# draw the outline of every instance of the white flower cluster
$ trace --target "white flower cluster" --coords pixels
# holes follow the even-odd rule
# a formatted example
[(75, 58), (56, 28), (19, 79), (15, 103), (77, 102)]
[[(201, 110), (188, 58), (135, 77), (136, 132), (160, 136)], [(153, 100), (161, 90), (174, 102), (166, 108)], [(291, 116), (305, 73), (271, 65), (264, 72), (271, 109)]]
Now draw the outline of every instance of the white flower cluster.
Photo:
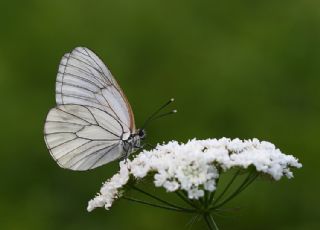
[(120, 171), (109, 180), (105, 182), (97, 196), (89, 202), (87, 210), (90, 211), (97, 207), (104, 207), (107, 209), (112, 206), (113, 201), (121, 195), (121, 188), (128, 183), (130, 176), (139, 179), (143, 178), (150, 174), (154, 176), (154, 183), (156, 187), (163, 187), (169, 192), (180, 190), (187, 192), (189, 199), (198, 199), (203, 196), (205, 190), (211, 192), (216, 189), (216, 180), (219, 176), (221, 170), (225, 171), (236, 167), (245, 169), (250, 166), (254, 166), (257, 171), (269, 175), (278, 181), (283, 175), (291, 179), (293, 175), (289, 168), (294, 167), (299, 168), (303, 166), (292, 155), (285, 155), (271, 143), (255, 139), (251, 140), (246, 140), (222, 138), (220, 139), (192, 140), (185, 144), (180, 144), (176, 141), (172, 141), (166, 144), (158, 145), (155, 149), (148, 151), (145, 150), (139, 154), (132, 160), (122, 161), (120, 164)]

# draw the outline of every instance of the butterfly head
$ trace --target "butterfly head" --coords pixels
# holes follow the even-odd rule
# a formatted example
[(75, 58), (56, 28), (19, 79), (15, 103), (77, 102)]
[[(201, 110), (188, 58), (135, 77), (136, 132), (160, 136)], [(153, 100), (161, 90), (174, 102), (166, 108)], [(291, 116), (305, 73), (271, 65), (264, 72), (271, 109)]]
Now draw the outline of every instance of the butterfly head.
[(143, 129), (139, 129), (137, 133), (141, 140), (144, 140), (146, 136), (146, 131)]

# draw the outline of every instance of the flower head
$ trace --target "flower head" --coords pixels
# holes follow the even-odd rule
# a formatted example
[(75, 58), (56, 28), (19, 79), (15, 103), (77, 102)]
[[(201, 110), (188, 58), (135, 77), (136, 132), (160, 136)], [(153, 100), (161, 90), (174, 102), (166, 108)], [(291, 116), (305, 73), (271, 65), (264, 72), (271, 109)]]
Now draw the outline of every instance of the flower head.
[(121, 196), (121, 191), (128, 182), (130, 177), (137, 179), (145, 178), (148, 175), (152, 175), (154, 179), (154, 185), (157, 187), (162, 187), (168, 192), (174, 192), (180, 190), (187, 194), (189, 199), (198, 199), (204, 196), (206, 191), (211, 192), (216, 191), (216, 183), (221, 173), (233, 168), (240, 168), (245, 169), (252, 165), (258, 173), (270, 175), (274, 180), (278, 180), (282, 177), (292, 178), (293, 175), (290, 169), (293, 167), (299, 168), (303, 166), (293, 156), (284, 154), (271, 143), (255, 139), (247, 140), (220, 138), (222, 139), (191, 140), (185, 144), (180, 144), (176, 141), (172, 141), (166, 144), (159, 145), (154, 149), (149, 151), (145, 150), (139, 154), (132, 160), (128, 159), (120, 163), (120, 171), (116, 174), (102, 186), (99, 194), (88, 203), (88, 212), (97, 207), (105, 207), (107, 210), (112, 204), (115, 199)]

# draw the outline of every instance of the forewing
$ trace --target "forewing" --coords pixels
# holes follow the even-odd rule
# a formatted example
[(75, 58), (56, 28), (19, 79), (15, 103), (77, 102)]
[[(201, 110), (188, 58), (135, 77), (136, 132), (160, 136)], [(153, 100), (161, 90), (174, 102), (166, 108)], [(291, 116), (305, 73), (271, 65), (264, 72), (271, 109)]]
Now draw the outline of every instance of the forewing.
[(56, 101), (58, 105), (65, 104), (74, 104), (90, 106), (103, 110), (117, 118), (125, 126), (133, 132), (135, 131), (134, 117), (129, 103), (123, 92), (111, 73), (97, 55), (87, 48), (81, 47), (77, 47), (70, 53), (65, 54), (60, 62), (56, 85)]
[(123, 148), (121, 142), (124, 131), (122, 123), (112, 115), (100, 109), (88, 106), (74, 105), (70, 104), (68, 105), (60, 105), (50, 110), (47, 117), (44, 129), (45, 141), (51, 155), (61, 167), (76, 170), (85, 170), (92, 169), (119, 158), (124, 154)]

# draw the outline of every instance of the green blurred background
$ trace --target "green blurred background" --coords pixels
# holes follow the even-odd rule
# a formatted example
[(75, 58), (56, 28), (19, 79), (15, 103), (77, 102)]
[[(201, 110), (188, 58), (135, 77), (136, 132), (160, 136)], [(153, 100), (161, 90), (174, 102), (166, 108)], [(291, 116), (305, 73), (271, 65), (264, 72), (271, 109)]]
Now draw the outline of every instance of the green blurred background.
[[(154, 109), (171, 97), (175, 97), (178, 114), (155, 122), (148, 128), (149, 141), (153, 143), (171, 140), (186, 141), (190, 138), (228, 137), (251, 138), (255, 137), (275, 143), (283, 152), (293, 154), (305, 165), (301, 170), (295, 170), (295, 180), (284, 179), (276, 183), (260, 179), (230, 205), (242, 209), (226, 217), (216, 217), (221, 229), (320, 229), (319, 195), (320, 191), (319, 183), (320, 77), (320, 2), (314, 0), (226, 1), (200, 0), (172, 1), (160, 0), (112, 1), (56, 0), (0, 1), (0, 88), (1, 104), (0, 229), (167, 229), (186, 229), (191, 216), (145, 207), (125, 201), (118, 202), (109, 212), (99, 208), (91, 213), (86, 212), (87, 201), (93, 197), (103, 182), (118, 170), (116, 162), (89, 172), (74, 172), (61, 169), (50, 156), (43, 141), (43, 125), (48, 110), (55, 105), (54, 89), (58, 63), (63, 54), (80, 45), (94, 50), (107, 64), (127, 95), (134, 110), (138, 128)], [(191, 229), (204, 229), (205, 225), (200, 221)]]

